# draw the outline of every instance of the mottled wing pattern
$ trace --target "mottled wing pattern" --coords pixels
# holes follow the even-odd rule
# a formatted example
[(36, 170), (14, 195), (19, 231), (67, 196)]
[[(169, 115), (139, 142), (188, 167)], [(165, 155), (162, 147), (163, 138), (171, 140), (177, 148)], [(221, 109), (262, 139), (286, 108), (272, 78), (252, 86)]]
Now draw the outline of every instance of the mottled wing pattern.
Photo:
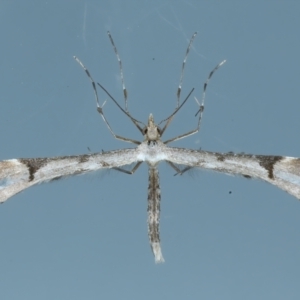
[(133, 163), (137, 160), (137, 149), (123, 149), (125, 150), (120, 150), (87, 155), (69, 156), (50, 158), (36, 158), (30, 159), (26, 158), (6, 160), (0, 162), (0, 204), (9, 198), (25, 189), (37, 184), (52, 181), (64, 177), (105, 169), (117, 167)]
[(263, 180), (270, 183), (287, 192), (300, 200), (300, 158), (264, 155), (239, 154), (229, 153), (218, 153), (203, 151), (198, 151), (180, 148), (170, 148), (169, 159), (173, 163), (202, 168), (230, 174), (241, 175), (247, 178), (255, 178)]

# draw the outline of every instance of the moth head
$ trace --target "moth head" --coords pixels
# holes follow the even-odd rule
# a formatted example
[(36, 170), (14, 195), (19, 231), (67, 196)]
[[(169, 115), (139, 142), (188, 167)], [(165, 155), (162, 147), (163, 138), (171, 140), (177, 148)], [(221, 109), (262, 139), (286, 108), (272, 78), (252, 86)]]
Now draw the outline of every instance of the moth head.
[(143, 132), (145, 139), (145, 140), (152, 141), (159, 140), (160, 138), (161, 129), (155, 124), (153, 115), (151, 114), (150, 114), (148, 119), (148, 123), (147, 126), (144, 127)]

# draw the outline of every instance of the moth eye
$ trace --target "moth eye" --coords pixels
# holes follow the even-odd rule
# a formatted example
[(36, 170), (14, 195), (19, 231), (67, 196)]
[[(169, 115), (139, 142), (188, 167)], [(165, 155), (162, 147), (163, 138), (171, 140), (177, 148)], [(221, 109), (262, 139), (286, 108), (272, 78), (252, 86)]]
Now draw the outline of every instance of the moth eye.
[(157, 127), (157, 131), (160, 136), (161, 133), (161, 128), (159, 127)]
[(143, 130), (143, 134), (145, 135), (146, 133), (147, 135), (148, 129), (146, 126)]

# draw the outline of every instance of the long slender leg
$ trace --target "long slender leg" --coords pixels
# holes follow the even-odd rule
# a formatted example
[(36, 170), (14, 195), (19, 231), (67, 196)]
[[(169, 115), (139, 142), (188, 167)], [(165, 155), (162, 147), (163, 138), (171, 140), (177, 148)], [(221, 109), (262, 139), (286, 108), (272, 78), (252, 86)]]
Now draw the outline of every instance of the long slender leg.
[(119, 64), (120, 75), (122, 83), (123, 93), (124, 100), (125, 106), (125, 111), (119, 104), (102, 85), (98, 83), (98, 84), (111, 99), (131, 120), (139, 130), (143, 135), (143, 133), (142, 128), (137, 124), (139, 123), (145, 126), (146, 125), (132, 117), (128, 110), (128, 98), (127, 100), (128, 95), (127, 90), (125, 85), (123, 69), (122, 64), (122, 62), (116, 46), (112, 37), (109, 31), (107, 31), (109, 38), (115, 53)]
[(126, 142), (130, 142), (139, 145), (142, 143), (140, 142), (135, 140), (120, 136), (115, 134), (108, 122), (104, 114), (103, 109), (104, 104), (105, 106), (106, 100), (101, 107), (97, 107), (97, 111), (99, 112), (102, 118), (106, 124), (109, 130), (113, 136), (115, 138), (119, 140), (125, 141)]
[(197, 34), (197, 32), (195, 32), (191, 38), (188, 46), (186, 50), (186, 52), (182, 65), (181, 73), (178, 87), (177, 92), (177, 108), (179, 107), (180, 101), (180, 97), (182, 86), (182, 85), (184, 74), (185, 65), (187, 60), (190, 49), (195, 38)]
[[(139, 130), (143, 135), (143, 128), (139, 127), (139, 123), (144, 125), (145, 127), (145, 124), (137, 120), (131, 116), (128, 110), (127, 92), (124, 80), (123, 70), (122, 66), (122, 62), (118, 53), (117, 49), (110, 33), (108, 31), (108, 35), (116, 55), (119, 63), (120, 73), (122, 84), (124, 98), (125, 104), (125, 110), (124, 110), (109, 92), (99, 83), (98, 84), (101, 88), (110, 98), (119, 108), (121, 111), (127, 115)], [(97, 108), (98, 111), (101, 115), (108, 127), (110, 131), (111, 132), (112, 132), (111, 128), (108, 124), (108, 123), (103, 114), (102, 107), (101, 107), (99, 102), (98, 95), (95, 82), (87, 68), (84, 65), (75, 55), (74, 58), (80, 65), (84, 70), (91, 81), (95, 96)], [(125, 139), (125, 141), (129, 141), (131, 139)], [(113, 133), (114, 137), (116, 137), (115, 133), (114, 135)], [(119, 139), (121, 139), (119, 135)]]
[[(130, 118), (130, 119), (142, 134), (143, 134), (143, 128), (139, 126), (139, 124), (143, 124), (143, 126), (146, 126), (143, 122), (139, 121), (131, 116), (130, 113), (125, 111), (114, 98), (100, 83), (97, 83), (98, 85), (109, 97), (117, 106), (126, 116)], [(99, 108), (98, 109), (99, 111)]]
[(125, 104), (125, 111), (128, 112), (128, 105), (127, 96), (128, 96), (124, 81), (124, 77), (123, 73), (122, 62), (119, 55), (116, 47), (112, 37), (109, 31), (107, 33), (109, 37), (111, 43), (113, 47), (115, 54), (116, 54), (119, 65), (121, 79), (122, 83), (123, 93)]
[[(195, 115), (196, 117), (199, 112), (202, 114), (204, 109), (204, 104), (206, 92), (207, 87), (210, 80), (212, 76), (215, 72), (217, 70), (227, 61), (225, 60), (224, 60), (216, 66), (210, 73), (206, 81), (205, 82), (203, 87), (202, 100), (200, 107), (198, 111)], [(199, 117), (199, 122), (201, 121), (201, 117)]]
[(148, 198), (148, 234), (151, 247), (155, 258), (155, 262), (158, 263), (164, 262), (161, 250), (160, 244), (159, 227), (160, 205), (161, 195), (159, 179), (159, 174), (157, 168), (153, 166), (149, 166), (149, 175)]
[[(83, 63), (75, 56), (73, 56), (74, 58), (84, 70), (86, 74), (90, 80), (91, 81), (95, 96), (97, 110), (100, 114), (102, 118), (106, 124), (109, 130), (114, 137), (115, 138), (124, 141), (133, 143), (138, 145), (141, 143), (140, 142), (135, 140), (123, 137), (115, 134), (113, 131), (106, 118), (103, 111), (103, 106), (104, 106), (106, 102), (105, 101), (101, 107), (100, 105), (98, 95), (95, 82), (90, 73)], [(131, 119), (133, 119), (129, 114), (125, 112)], [(142, 132), (142, 129), (138, 126), (141, 132)], [(133, 122), (136, 124), (134, 121)]]
[[(113, 169), (129, 175), (131, 175), (135, 173), (135, 172), (139, 167), (142, 163), (142, 161), (141, 161), (137, 163), (136, 163), (134, 167), (133, 166), (132, 170), (128, 170), (118, 167), (113, 168)], [(179, 171), (178, 173), (180, 173)]]
[(203, 89), (201, 105), (195, 97), (195, 99), (199, 106), (199, 110), (197, 112), (195, 116), (196, 116), (200, 113), (198, 120), (197, 126), (195, 129), (183, 134), (168, 140), (164, 142), (166, 144), (186, 137), (194, 134), (198, 132), (200, 128), (201, 121), (204, 109), (204, 103), (205, 99), (206, 91), (209, 81), (216, 70), (220, 68), (226, 61), (227, 60), (224, 60), (216, 66), (210, 73), (207, 79), (204, 84)]
[[(188, 136), (194, 134), (199, 131), (202, 117), (204, 109), (204, 104), (206, 92), (207, 87), (210, 79), (216, 70), (223, 65), (226, 61), (227, 60), (224, 60), (216, 66), (210, 73), (207, 79), (204, 84), (202, 98), (201, 105), (195, 96), (195, 99), (196, 101), (199, 106), (199, 109), (195, 115), (196, 117), (198, 113), (200, 113), (198, 121), (198, 125), (196, 129), (185, 134), (179, 136), (173, 139), (166, 141), (165, 144)], [(174, 176), (179, 175), (177, 174), (181, 175), (192, 168), (191, 166), (188, 166), (178, 171), (177, 172)]]
[(179, 168), (173, 163), (169, 161), (166, 161), (176, 172), (174, 176), (178, 174), (181, 174), (182, 172), (183, 171)]
[(86, 67), (84, 65), (79, 59), (78, 57), (74, 56), (73, 57), (84, 70), (86, 74), (90, 80), (91, 81), (95, 96), (95, 97), (97, 108), (100, 107), (101, 107), (99, 102), (98, 95), (95, 82), (92, 77), (90, 73)]
[(194, 167), (188, 166), (186, 167), (181, 170), (180, 171), (180, 168), (178, 172), (174, 174), (175, 175), (173, 176), (182, 175), (187, 171), (193, 168)]
[(159, 125), (164, 122), (166, 121), (166, 123), (162, 129), (161, 132), (161, 136), (162, 136), (166, 129), (169, 125), (174, 116), (183, 106), (189, 98), (192, 93), (194, 90), (194, 88), (192, 88), (192, 89), (186, 97), (184, 101), (181, 103), (179, 107), (175, 109), (175, 110), (170, 116), (165, 119), (164, 119), (160, 122), (157, 124)]
[(190, 169), (194, 167), (189, 166), (185, 167), (182, 169), (181, 169), (178, 167), (173, 163), (169, 161), (165, 161), (177, 172), (174, 175), (174, 176), (181, 175)]
[[(135, 125), (142, 134), (143, 134), (143, 128), (142, 128), (138, 125), (141, 124), (146, 125), (132, 117), (128, 111), (127, 91), (125, 85), (122, 65), (122, 61), (121, 60), (114, 42), (111, 35), (109, 31), (108, 30), (108, 35), (116, 55), (119, 63), (120, 73), (122, 84), (124, 98), (125, 104), (125, 111), (119, 104), (112, 96), (102, 85), (98, 83), (98, 84), (101, 88), (119, 108), (120, 110), (126, 114)], [(98, 95), (95, 82), (87, 68), (84, 65), (75, 55), (74, 58), (80, 65), (84, 70), (91, 81), (95, 96), (97, 108), (98, 111), (101, 115), (104, 121), (108, 127), (113, 136), (117, 139), (125, 141), (134, 143), (135, 144), (140, 144), (140, 142), (127, 138), (121, 137), (123, 136), (116, 135), (113, 131), (104, 115), (103, 110), (104, 103), (101, 107), (99, 102)]]
[(186, 50), (186, 52), (182, 65), (181, 73), (178, 87), (176, 95), (177, 95), (177, 103), (174, 113), (166, 119), (161, 122), (167, 121), (163, 128), (161, 132), (161, 136), (163, 134), (166, 129), (169, 125), (172, 120), (174, 115), (175, 115), (185, 102), (188, 99), (189, 95), (184, 102), (180, 105), (180, 97), (182, 88), (182, 84), (184, 75), (184, 71), (187, 59), (193, 42), (197, 34), (197, 32), (195, 32), (191, 38), (188, 46)]

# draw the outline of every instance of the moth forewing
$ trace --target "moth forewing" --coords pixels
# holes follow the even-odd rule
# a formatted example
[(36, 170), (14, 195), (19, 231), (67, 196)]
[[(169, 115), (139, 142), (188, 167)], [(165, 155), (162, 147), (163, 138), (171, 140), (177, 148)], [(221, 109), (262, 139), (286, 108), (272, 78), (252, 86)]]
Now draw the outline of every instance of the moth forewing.
[(299, 199), (300, 199), (300, 158), (277, 156), (244, 154), (224, 153), (201, 151), (179, 148), (168, 148), (169, 156), (168, 160), (174, 163), (185, 165), (192, 167), (199, 167), (225, 173), (244, 176), (246, 178), (254, 178), (266, 181), (280, 188)]
[(74, 156), (68, 156), (49, 158), (39, 158), (29, 159), (25, 158), (8, 160), (0, 162), (0, 202), (3, 202), (14, 195), (33, 185), (47, 182), (69, 176), (73, 176), (103, 169), (115, 168), (136, 162), (138, 153), (138, 149), (125, 149), (108, 152)]

